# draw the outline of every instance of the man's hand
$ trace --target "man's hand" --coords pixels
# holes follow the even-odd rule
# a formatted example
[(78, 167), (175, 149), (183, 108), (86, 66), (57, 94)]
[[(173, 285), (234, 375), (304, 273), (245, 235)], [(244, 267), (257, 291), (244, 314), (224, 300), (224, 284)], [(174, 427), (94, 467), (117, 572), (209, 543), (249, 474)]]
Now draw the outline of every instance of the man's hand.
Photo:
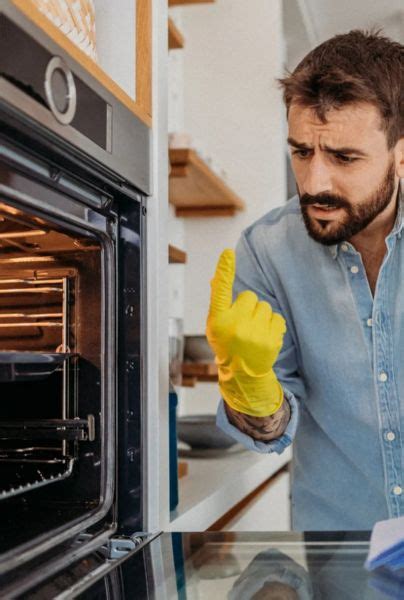
[(269, 303), (258, 301), (256, 294), (248, 290), (240, 293), (233, 304), (232, 299), (232, 290), (235, 274), (235, 255), (233, 250), (224, 250), (219, 259), (215, 275), (211, 282), (211, 300), (206, 329), (207, 338), (216, 356), (216, 362), (219, 368), (219, 385), (225, 400), (234, 410), (257, 417), (271, 415), (279, 409), (283, 400), (283, 391), (272, 369), (281, 348), (286, 327), (282, 316), (273, 312)]

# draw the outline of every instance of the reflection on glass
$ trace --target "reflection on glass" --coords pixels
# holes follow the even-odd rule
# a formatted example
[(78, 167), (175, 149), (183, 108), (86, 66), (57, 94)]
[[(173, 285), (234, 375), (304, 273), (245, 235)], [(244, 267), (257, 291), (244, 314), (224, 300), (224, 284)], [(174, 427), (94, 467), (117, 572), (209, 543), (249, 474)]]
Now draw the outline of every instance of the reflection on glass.
[(37, 598), (51, 597), (50, 592), (57, 589), (61, 597), (73, 597), (72, 591), (82, 590), (81, 583), (70, 585), (75, 576), (85, 577), (86, 585), (85, 594), (79, 597), (88, 600), (105, 598), (147, 600), (392, 600), (402, 600), (404, 588), (404, 573), (392, 574), (382, 570), (369, 574), (363, 566), (369, 549), (368, 534), (361, 532), (325, 532), (313, 534), (281, 533), (250, 533), (206, 532), (162, 534), (121, 561), (104, 563), (100, 552), (81, 561), (39, 589)]
[[(348, 599), (369, 600), (381, 599), (386, 597), (374, 583), (375, 575), (371, 575), (363, 568), (368, 550), (367, 533), (341, 532), (321, 535), (289, 533), (285, 534), (206, 532), (201, 533), (164, 535), (159, 538), (165, 561), (165, 591), (169, 598), (194, 599), (226, 598), (230, 600), (256, 600), (260, 599), (293, 600), (344, 600)], [(175, 577), (175, 587), (169, 584)], [(168, 557), (170, 551), (172, 559), (171, 566)]]

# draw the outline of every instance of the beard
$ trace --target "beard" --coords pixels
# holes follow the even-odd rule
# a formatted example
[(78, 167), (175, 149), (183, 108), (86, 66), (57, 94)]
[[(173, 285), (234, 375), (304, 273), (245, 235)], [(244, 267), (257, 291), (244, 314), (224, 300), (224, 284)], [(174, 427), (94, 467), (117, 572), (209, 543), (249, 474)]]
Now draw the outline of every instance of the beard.
[[(314, 240), (325, 245), (333, 245), (349, 239), (364, 229), (382, 212), (386, 209), (392, 199), (395, 188), (395, 168), (394, 161), (391, 161), (383, 181), (376, 191), (371, 194), (360, 206), (352, 206), (345, 197), (329, 194), (321, 194), (313, 196), (307, 194), (299, 195), (302, 216), (308, 233)], [(337, 220), (323, 220), (311, 217), (308, 212), (308, 206), (316, 204), (343, 209), (345, 215)]]

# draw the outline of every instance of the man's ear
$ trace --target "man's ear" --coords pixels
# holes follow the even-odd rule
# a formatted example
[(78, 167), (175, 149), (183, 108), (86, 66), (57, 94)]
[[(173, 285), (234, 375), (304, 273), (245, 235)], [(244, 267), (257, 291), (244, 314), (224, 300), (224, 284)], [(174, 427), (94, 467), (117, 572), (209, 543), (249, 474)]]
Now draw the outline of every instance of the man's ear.
[(398, 141), (398, 142), (395, 148), (396, 166), (396, 173), (399, 178), (403, 179), (404, 177), (404, 137)]

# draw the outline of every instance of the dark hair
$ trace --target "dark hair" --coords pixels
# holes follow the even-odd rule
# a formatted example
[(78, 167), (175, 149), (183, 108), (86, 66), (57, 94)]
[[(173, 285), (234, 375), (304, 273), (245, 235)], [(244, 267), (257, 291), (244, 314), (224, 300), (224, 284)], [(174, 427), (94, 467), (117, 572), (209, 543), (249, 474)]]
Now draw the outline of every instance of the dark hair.
[(337, 35), (321, 44), (309, 53), (298, 65), (292, 73), (288, 72), (286, 77), (278, 80), (284, 91), (284, 99), (288, 112), (292, 101), (314, 109), (321, 121), (325, 123), (327, 111), (332, 108), (338, 109), (349, 104), (368, 101), (378, 108), (382, 122), (382, 128), (386, 133), (388, 146), (390, 150), (404, 134), (404, 46), (382, 35), (379, 30), (364, 31), (360, 30), (353, 30), (346, 34)]

